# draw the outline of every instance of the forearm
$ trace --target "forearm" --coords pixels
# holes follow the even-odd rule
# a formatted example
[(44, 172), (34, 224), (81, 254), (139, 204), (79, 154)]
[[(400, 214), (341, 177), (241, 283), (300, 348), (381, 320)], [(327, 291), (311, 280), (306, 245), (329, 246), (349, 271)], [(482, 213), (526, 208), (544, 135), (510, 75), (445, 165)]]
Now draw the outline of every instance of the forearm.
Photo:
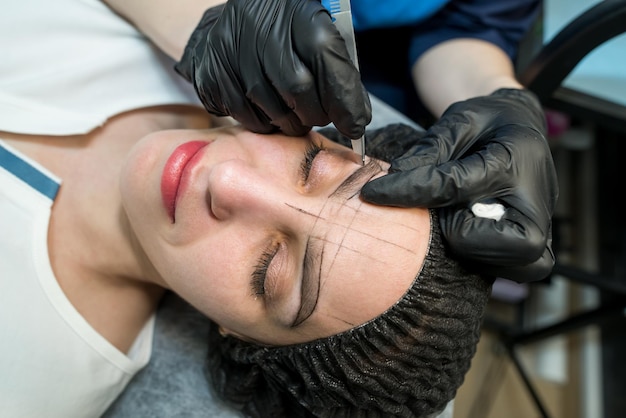
[(423, 102), (437, 118), (453, 103), (473, 97), (487, 95), (500, 88), (518, 88), (522, 87), (515, 77), (513, 65), (508, 56), (498, 47), (490, 43), (476, 39), (454, 39), (435, 46), (424, 53), (413, 67), (413, 76), (418, 93)]
[(186, 44), (194, 29), (207, 9), (216, 5), (223, 3), (227, 0), (181, 0), (177, 1), (167, 0), (101, 0), (113, 10), (128, 20), (133, 24), (163, 51), (176, 60), (180, 59)]

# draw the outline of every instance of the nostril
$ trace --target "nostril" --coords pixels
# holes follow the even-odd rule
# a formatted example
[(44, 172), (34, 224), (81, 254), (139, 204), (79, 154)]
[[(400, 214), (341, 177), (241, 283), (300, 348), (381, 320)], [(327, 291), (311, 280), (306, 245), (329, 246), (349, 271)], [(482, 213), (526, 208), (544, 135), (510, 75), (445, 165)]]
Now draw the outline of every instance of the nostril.
[(225, 220), (230, 216), (231, 212), (228, 205), (224, 204), (223, 199), (219, 199), (216, 195), (212, 195), (211, 192), (207, 189), (206, 197), (207, 207), (207, 211), (210, 217), (214, 218), (218, 220)]
[(211, 194), (209, 190), (207, 190), (205, 199), (207, 207), (207, 211), (211, 217), (216, 218), (218, 217), (215, 213), (215, 209), (213, 207), (213, 202), (211, 196)]
[(208, 178), (206, 196), (207, 208), (211, 215), (218, 219), (223, 220), (231, 216), (234, 210), (243, 203), (241, 201), (246, 185), (245, 166), (238, 160), (234, 159), (223, 162), (213, 167)]

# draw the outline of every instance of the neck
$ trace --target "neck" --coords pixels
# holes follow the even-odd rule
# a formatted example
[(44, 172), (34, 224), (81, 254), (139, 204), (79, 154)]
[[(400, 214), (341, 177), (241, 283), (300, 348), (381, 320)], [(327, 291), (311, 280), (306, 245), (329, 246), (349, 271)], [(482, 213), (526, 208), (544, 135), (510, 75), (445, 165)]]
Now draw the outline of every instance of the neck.
[(49, 238), (52, 262), (57, 264), (62, 260), (72, 263), (91, 276), (114, 280), (154, 280), (154, 273), (141, 248), (137, 243), (122, 206), (119, 188), (120, 162), (124, 156), (113, 152), (110, 148), (105, 151), (96, 146), (70, 153), (64, 159), (67, 164), (66, 175), (61, 174), (63, 181), (59, 195), (53, 207)]
[(58, 279), (61, 283), (67, 271), (79, 271), (83, 277), (96, 277), (114, 280), (128, 280), (158, 282), (158, 277), (136, 240), (122, 207), (119, 185), (122, 164), (133, 144), (147, 132), (137, 132), (136, 123), (131, 126), (123, 121), (114, 121), (87, 135), (64, 137), (55, 137), (15, 135), (3, 133), (3, 137), (13, 146), (43, 165), (62, 179), (61, 187), (53, 205), (48, 238), (50, 260)]

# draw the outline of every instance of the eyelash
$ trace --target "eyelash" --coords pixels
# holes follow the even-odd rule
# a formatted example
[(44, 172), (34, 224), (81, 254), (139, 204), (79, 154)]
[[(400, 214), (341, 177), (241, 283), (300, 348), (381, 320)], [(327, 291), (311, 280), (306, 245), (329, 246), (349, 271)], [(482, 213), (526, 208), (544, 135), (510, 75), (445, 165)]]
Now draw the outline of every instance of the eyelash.
[(325, 150), (321, 145), (311, 142), (307, 146), (304, 154), (304, 158), (301, 164), (300, 169), (302, 177), (305, 181), (308, 179), (312, 165), (312, 163), (316, 156), (319, 152)]
[(257, 262), (252, 275), (252, 289), (254, 295), (265, 295), (265, 282), (268, 269), (272, 260), (276, 254), (278, 250), (278, 245), (272, 247), (265, 250), (261, 255)]

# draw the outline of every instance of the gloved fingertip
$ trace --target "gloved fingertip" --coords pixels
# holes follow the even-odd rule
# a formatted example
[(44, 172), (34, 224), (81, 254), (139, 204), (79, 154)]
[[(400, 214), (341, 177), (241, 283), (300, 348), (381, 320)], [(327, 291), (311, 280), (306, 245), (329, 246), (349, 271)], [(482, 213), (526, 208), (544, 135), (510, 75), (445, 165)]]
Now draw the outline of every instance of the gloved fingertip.
[(361, 190), (360, 197), (366, 202), (378, 205), (398, 207), (408, 207), (413, 206), (409, 203), (405, 202), (405, 196), (399, 195), (398, 193), (394, 193), (393, 189), (390, 190), (389, 182), (383, 177), (370, 181), (363, 186)]
[(379, 187), (377, 187), (376, 180), (372, 180), (364, 185), (361, 189), (360, 196), (362, 199), (370, 203), (380, 204), (384, 200), (384, 196), (381, 196), (381, 192)]
[(364, 200), (369, 201), (375, 193), (372, 193), (370, 184), (368, 183), (367, 183), (361, 188), (360, 195)]
[(303, 136), (307, 134), (312, 128), (311, 126), (303, 126), (305, 125), (296, 126), (290, 125), (292, 126), (285, 127), (280, 130), (285, 134), (285, 135), (294, 137)]
[(252, 123), (250, 124), (244, 121), (240, 122), (246, 129), (258, 134), (270, 134), (278, 132), (279, 128), (275, 126), (270, 124), (266, 124)]
[(357, 139), (365, 135), (366, 127), (371, 121), (371, 111), (361, 110), (358, 112), (350, 112), (349, 116), (347, 114), (338, 118), (331, 115), (331, 119), (337, 129), (341, 134), (350, 139)]
[(357, 139), (362, 137), (365, 133), (365, 125), (361, 125), (339, 126), (336, 122), (335, 124), (336, 128), (341, 134), (350, 139)]

